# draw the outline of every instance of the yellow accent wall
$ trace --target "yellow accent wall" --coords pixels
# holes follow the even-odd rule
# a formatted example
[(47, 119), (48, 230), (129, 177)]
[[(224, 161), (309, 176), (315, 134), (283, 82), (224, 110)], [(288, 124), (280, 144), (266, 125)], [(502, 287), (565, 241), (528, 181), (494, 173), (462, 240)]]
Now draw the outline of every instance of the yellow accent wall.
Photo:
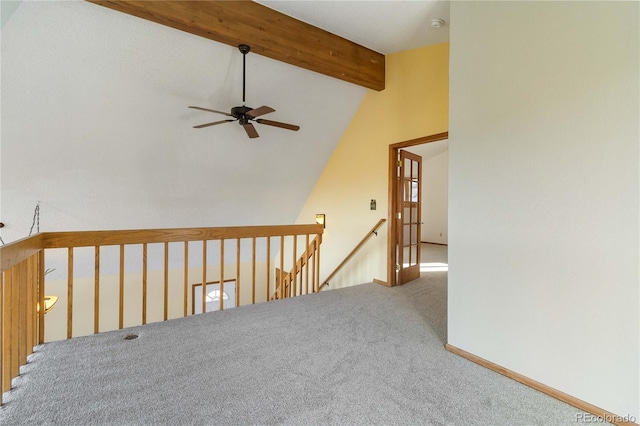
[[(378, 220), (387, 216), (387, 204), (388, 146), (394, 143), (448, 131), (448, 104), (449, 44), (445, 43), (386, 55), (386, 88), (383, 92), (369, 91), (366, 95), (298, 216), (297, 223), (312, 223), (316, 213), (325, 213), (327, 224), (322, 246), (320, 280), (324, 280)], [(384, 224), (380, 231), (330, 284), (331, 289), (370, 281), (374, 278), (386, 280), (386, 246), (387, 224)], [(370, 199), (376, 199), (377, 208), (374, 212), (370, 210)]]

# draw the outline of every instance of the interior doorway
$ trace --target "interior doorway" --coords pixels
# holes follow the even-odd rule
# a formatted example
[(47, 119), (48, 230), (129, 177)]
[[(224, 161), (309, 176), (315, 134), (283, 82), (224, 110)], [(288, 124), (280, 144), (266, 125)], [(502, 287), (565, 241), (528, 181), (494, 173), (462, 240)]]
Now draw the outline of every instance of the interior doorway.
[[(388, 254), (387, 275), (387, 285), (394, 286), (407, 282), (407, 278), (411, 278), (411, 272), (404, 273), (404, 252), (407, 246), (404, 242), (405, 238), (405, 229), (409, 229), (409, 238), (411, 238), (411, 219), (408, 223), (403, 222), (401, 209), (404, 209), (405, 194), (404, 185), (404, 173), (400, 156), (400, 151), (407, 148), (448, 139), (448, 131), (420, 138), (397, 143), (389, 145), (388, 202), (388, 233), (387, 250)], [(418, 233), (418, 243), (415, 261), (419, 270), (420, 235)], [(421, 219), (417, 219), (416, 229), (420, 229)]]

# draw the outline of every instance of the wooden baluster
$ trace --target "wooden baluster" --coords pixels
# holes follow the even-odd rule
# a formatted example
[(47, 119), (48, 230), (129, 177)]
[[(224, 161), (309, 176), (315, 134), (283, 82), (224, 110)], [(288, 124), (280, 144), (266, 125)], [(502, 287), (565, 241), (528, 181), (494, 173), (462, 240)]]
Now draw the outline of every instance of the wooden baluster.
[(252, 240), (252, 304), (255, 304), (256, 298), (256, 237), (253, 237)]
[(220, 239), (220, 266), (219, 297), (219, 309), (221, 312), (224, 308), (224, 251), (224, 239)]
[(298, 237), (297, 235), (293, 235), (293, 266), (291, 274), (291, 279), (292, 285), (291, 285), (294, 298), (297, 294), (297, 288), (298, 284), (297, 275), (297, 241)]
[(29, 345), (30, 350), (29, 353), (33, 353), (33, 349), (38, 343), (38, 252), (31, 257), (31, 296), (30, 300), (31, 310), (31, 341)]
[(26, 316), (27, 313), (25, 308), (27, 303), (26, 287), (27, 277), (26, 261), (21, 261), (18, 266), (18, 296), (19, 294), (18, 303), (18, 360), (19, 366), (26, 364), (27, 350), (27, 346), (26, 335), (27, 331)]
[(321, 283), (320, 282), (320, 254), (321, 234), (317, 235), (316, 246), (316, 255), (317, 259), (316, 260), (317, 264), (316, 273), (316, 278), (317, 290), (315, 291), (319, 291)]
[(304, 258), (305, 268), (305, 285), (306, 287), (305, 294), (309, 294), (309, 267), (308, 263), (309, 257), (309, 245), (310, 235), (306, 233), (305, 246)]
[(44, 308), (45, 286), (45, 251), (41, 249), (38, 253), (38, 305), (40, 308), (38, 314), (38, 343), (43, 345), (45, 338)]
[(120, 246), (119, 269), (119, 329), (124, 329), (124, 267), (125, 251), (124, 246), (122, 243)]
[(281, 299), (281, 289), (279, 285), (278, 287), (279, 277), (279, 268), (276, 267), (274, 270), (275, 271), (274, 278), (274, 295), (273, 300), (276, 300)]
[(188, 241), (184, 241), (184, 267), (183, 300), (183, 315), (185, 318), (188, 314), (188, 271), (189, 267), (188, 256)]
[(163, 298), (164, 302), (163, 313), (165, 322), (168, 318), (168, 275), (169, 249), (168, 251), (169, 243), (165, 241), (164, 246), (164, 283)]
[[(32, 339), (30, 344), (32, 347), (32, 352), (34, 347), (38, 345), (38, 326), (39, 322), (38, 309), (38, 281), (39, 277), (38, 260), (38, 253), (35, 253), (32, 257), (32, 266), (31, 299), (31, 321)], [(1, 315), (0, 318), (1, 321)]]
[(269, 301), (271, 296), (270, 291), (270, 242), (271, 238), (270, 237), (266, 237), (266, 300)]
[(316, 248), (316, 244), (317, 238), (315, 238), (312, 243), (313, 247), (312, 252), (313, 250), (312, 261), (312, 292), (315, 293), (317, 292), (316, 269), (316, 257), (317, 253)]
[[(72, 326), (73, 324), (73, 258), (73, 247), (68, 247), (68, 258), (67, 295), (67, 337), (69, 340), (72, 336), (73, 330)], [(42, 309), (44, 310), (44, 305), (42, 305)]]
[(279, 291), (279, 299), (282, 299), (286, 297), (284, 283), (284, 275), (282, 270), (278, 268), (277, 267), (278, 279), (279, 284), (280, 282)]
[(274, 281), (275, 285), (274, 294), (272, 298), (272, 300), (277, 300), (280, 298), (279, 291), (280, 293), (280, 289), (278, 285), (277, 284), (279, 277), (279, 270), (276, 266), (275, 270)]
[(34, 337), (34, 326), (36, 321), (34, 321), (34, 313), (36, 305), (36, 298), (34, 297), (35, 267), (35, 256), (31, 256), (27, 259), (26, 302), (26, 328), (27, 332), (26, 339), (26, 354), (27, 356), (33, 353), (33, 347), (35, 346)]
[(94, 334), (99, 334), (99, 321), (100, 299), (100, 246), (95, 246), (94, 249)]
[(278, 279), (278, 284), (280, 287), (281, 291), (281, 295), (280, 299), (286, 297), (283, 278), (284, 278), (284, 235), (282, 235), (280, 239), (280, 275)]
[(142, 324), (144, 325), (146, 324), (147, 310), (147, 289), (148, 283), (148, 247), (147, 243), (143, 243), (142, 264), (142, 318)]
[(235, 305), (236, 307), (240, 306), (240, 288), (241, 256), (241, 243), (240, 238), (237, 239), (236, 254), (236, 284)]
[(14, 378), (19, 375), (19, 313), (19, 292), (20, 294), (19, 285), (20, 285), (19, 278), (19, 265), (17, 265), (12, 268), (12, 303), (14, 307), (12, 310), (12, 317), (11, 322), (14, 330), (12, 333), (11, 360), (11, 377)]
[(203, 242), (203, 264), (202, 287), (202, 313), (206, 313), (206, 294), (207, 272), (207, 242), (205, 239)]
[(13, 318), (12, 311), (15, 307), (12, 302), (13, 300), (13, 287), (12, 278), (13, 268), (3, 272), (4, 278), (3, 282), (4, 292), (4, 302), (3, 323), (2, 358), (3, 362), (2, 367), (2, 391), (5, 392), (11, 389), (11, 381), (12, 377), (11, 368), (11, 359), (14, 333), (12, 320)]

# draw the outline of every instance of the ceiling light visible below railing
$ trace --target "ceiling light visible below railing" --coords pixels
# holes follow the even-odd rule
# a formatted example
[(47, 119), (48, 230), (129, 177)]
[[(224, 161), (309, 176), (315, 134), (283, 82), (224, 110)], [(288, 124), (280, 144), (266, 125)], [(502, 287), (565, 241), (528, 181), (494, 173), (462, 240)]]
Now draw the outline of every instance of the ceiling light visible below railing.
[[(49, 312), (57, 302), (58, 300), (58, 296), (44, 296), (44, 312), (45, 314)], [(39, 313), (40, 309), (39, 303), (37, 306), (37, 310)]]

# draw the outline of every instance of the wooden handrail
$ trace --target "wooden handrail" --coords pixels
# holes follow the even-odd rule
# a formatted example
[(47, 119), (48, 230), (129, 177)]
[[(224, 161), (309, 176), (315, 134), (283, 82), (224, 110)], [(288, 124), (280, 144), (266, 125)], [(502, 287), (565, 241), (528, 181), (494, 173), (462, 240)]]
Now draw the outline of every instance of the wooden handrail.
[(320, 290), (326, 285), (328, 285), (330, 280), (345, 266), (348, 262), (364, 245), (369, 239), (386, 220), (387, 219), (383, 218), (378, 221), (374, 226), (356, 246), (345, 258), (338, 266), (326, 279), (322, 281), (322, 284), (319, 289)]
[(279, 225), (236, 227), (183, 228), (164, 229), (130, 230), (85, 231), (73, 232), (51, 232), (42, 234), (44, 239), (44, 248), (53, 248), (86, 247), (112, 245), (196, 241), (260, 237), (267, 237), (287, 235), (321, 234), (323, 230), (322, 225), (313, 224), (305, 225)]

